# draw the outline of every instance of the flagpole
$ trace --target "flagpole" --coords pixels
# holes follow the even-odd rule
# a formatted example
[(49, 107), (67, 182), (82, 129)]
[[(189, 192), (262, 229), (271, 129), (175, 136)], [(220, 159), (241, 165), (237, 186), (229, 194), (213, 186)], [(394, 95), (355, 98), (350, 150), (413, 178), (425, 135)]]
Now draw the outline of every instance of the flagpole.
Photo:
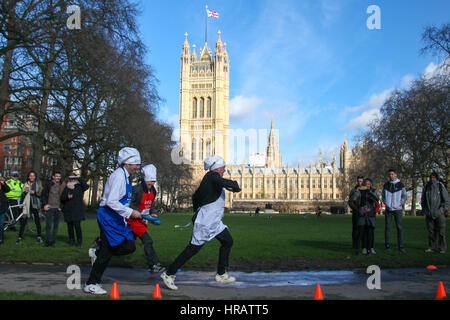
[(208, 7), (206, 4), (206, 10), (205, 25), (205, 45), (207, 42), (207, 26), (208, 16), (207, 9), (208, 11)]

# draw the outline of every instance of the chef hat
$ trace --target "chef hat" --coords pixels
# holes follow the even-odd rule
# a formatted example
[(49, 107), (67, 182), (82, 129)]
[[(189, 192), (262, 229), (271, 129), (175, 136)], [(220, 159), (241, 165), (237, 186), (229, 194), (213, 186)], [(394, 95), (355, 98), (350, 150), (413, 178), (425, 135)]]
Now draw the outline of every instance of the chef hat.
[(141, 162), (140, 154), (138, 150), (134, 148), (126, 147), (124, 147), (119, 151), (117, 160), (119, 165), (119, 166), (123, 164), (140, 164)]
[(204, 161), (204, 169), (207, 170), (213, 170), (222, 167), (224, 167), (226, 164), (223, 158), (217, 155), (210, 155), (212, 156), (208, 156)]
[(144, 180), (147, 181), (156, 181), (157, 179), (157, 171), (156, 167), (152, 164), (150, 164), (143, 167), (142, 171), (144, 174)]

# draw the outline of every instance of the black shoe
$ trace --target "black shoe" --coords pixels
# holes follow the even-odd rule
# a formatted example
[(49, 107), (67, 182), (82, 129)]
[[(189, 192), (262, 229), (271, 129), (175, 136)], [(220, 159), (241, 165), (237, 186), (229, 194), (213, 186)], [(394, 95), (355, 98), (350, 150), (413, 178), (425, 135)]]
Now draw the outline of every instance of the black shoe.
[(36, 240), (37, 243), (42, 243), (43, 241), (41, 237), (39, 235)]
[(82, 249), (82, 243), (78, 243), (77, 247), (78, 249)]
[(55, 242), (53, 242), (49, 245), (52, 247), (56, 247), (56, 246)]
[(21, 244), (22, 242), (22, 238), (18, 238), (16, 242), (16, 244)]
[(399, 248), (399, 250), (401, 253), (405, 253), (406, 252), (404, 248)]
[(68, 246), (69, 247), (74, 247), (75, 246), (75, 242), (72, 240), (70, 240)]
[(0, 248), (3, 244), (3, 240), (0, 240)]

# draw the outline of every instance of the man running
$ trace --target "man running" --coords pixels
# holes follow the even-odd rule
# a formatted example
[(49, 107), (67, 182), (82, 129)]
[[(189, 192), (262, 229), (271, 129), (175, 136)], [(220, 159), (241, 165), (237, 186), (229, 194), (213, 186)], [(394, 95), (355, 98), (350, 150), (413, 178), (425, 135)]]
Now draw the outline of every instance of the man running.
[(134, 252), (136, 248), (132, 231), (126, 222), (125, 218), (141, 218), (141, 212), (132, 209), (128, 206), (132, 196), (132, 185), (129, 179), (130, 175), (135, 173), (140, 167), (141, 160), (139, 152), (135, 149), (126, 147), (119, 151), (118, 158), (118, 162), (119, 168), (115, 170), (107, 180), (97, 215), (100, 232), (100, 239), (96, 239), (97, 247), (89, 249), (89, 255), (93, 264), (88, 281), (84, 287), (84, 292), (99, 295), (103, 295), (107, 293), (100, 285), (102, 276), (112, 256), (126, 255)]
[(215, 279), (218, 282), (227, 283), (234, 282), (236, 279), (227, 273), (229, 254), (233, 244), (233, 240), (227, 226), (222, 223), (222, 219), (224, 215), (225, 197), (224, 188), (233, 192), (241, 192), (238, 182), (222, 178), (225, 171), (225, 162), (222, 157), (214, 155), (206, 158), (204, 162), (204, 169), (209, 170), (204, 177), (192, 198), (195, 213), (193, 219), (194, 227), (190, 243), (161, 276), (166, 286), (170, 289), (177, 290), (178, 288), (175, 284), (175, 275), (179, 268), (198, 252), (204, 244), (214, 238), (221, 242), (217, 272)]

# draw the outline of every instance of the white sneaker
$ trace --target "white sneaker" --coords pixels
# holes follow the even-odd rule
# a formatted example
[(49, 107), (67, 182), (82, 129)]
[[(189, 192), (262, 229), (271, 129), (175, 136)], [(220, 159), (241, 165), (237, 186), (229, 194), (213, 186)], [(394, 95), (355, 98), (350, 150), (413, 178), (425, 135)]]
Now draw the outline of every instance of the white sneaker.
[(90, 248), (88, 252), (89, 256), (91, 259), (91, 265), (93, 266), (95, 262), (97, 257), (96, 254), (96, 249), (94, 248)]
[(371, 254), (376, 254), (375, 250), (373, 249), (375, 248), (371, 248), (370, 251)]
[(163, 272), (161, 275), (161, 277), (163, 280), (165, 284), (169, 289), (174, 290), (178, 290), (178, 288), (175, 284), (175, 275), (167, 275), (166, 272)]
[(228, 283), (235, 282), (236, 278), (231, 276), (226, 272), (225, 273), (221, 275), (217, 274), (216, 273), (215, 280), (218, 282), (224, 283)]
[(362, 254), (367, 254), (367, 249), (365, 248), (363, 249), (362, 250)]
[(85, 293), (89, 293), (97, 295), (105, 295), (107, 292), (102, 288), (100, 284), (91, 284), (89, 285), (85, 285), (83, 289), (83, 290)]

